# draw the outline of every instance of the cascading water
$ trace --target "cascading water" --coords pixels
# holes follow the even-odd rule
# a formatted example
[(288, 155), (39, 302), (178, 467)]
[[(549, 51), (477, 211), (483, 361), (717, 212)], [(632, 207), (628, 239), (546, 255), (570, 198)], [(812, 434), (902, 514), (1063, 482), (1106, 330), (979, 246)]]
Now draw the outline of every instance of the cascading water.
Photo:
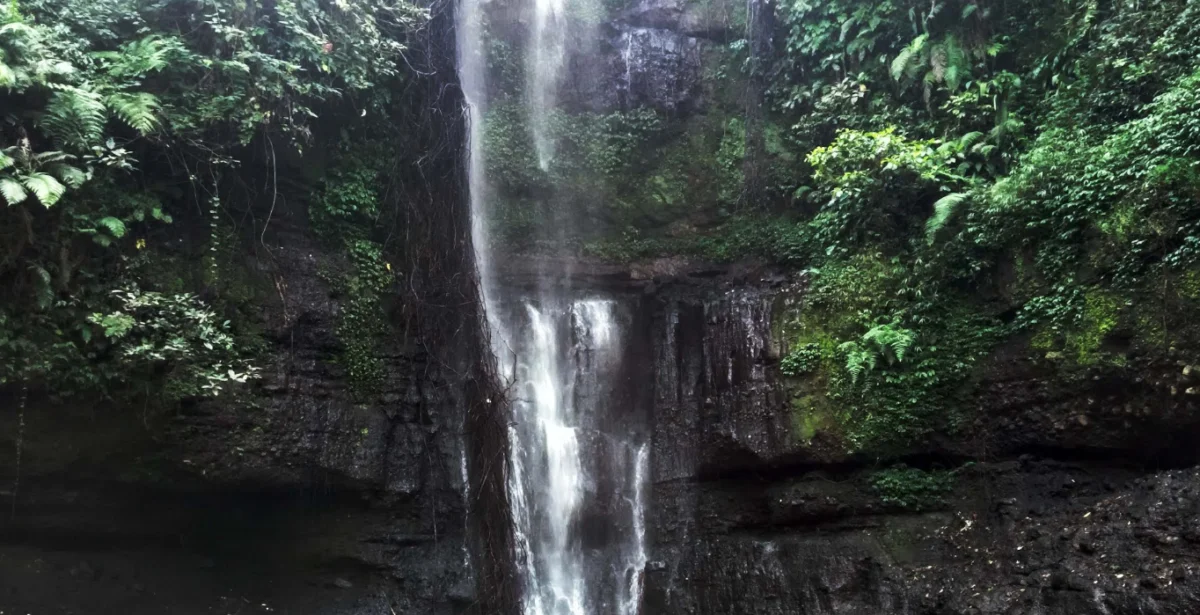
[[(639, 615), (642, 596), (642, 576), (646, 562), (644, 513), (649, 451), (620, 413), (628, 411), (617, 401), (622, 386), (622, 363), (627, 350), (623, 333), (632, 317), (629, 307), (618, 298), (574, 290), (566, 268), (543, 267), (534, 291), (507, 283), (493, 256), (504, 247), (495, 245), (484, 142), (488, 100), (485, 0), (460, 0), (458, 19), (458, 62), (470, 120), (470, 188), (473, 219), (472, 229), (488, 323), (500, 373), (507, 386), (511, 408), (508, 486), (514, 537), (514, 562), (520, 574), (522, 615)], [(525, 110), (538, 164), (544, 172), (554, 163), (555, 144), (548, 119), (557, 109), (557, 93), (568, 55), (568, 5), (571, 0), (529, 0), (533, 18), (526, 42)], [(559, 236), (562, 229), (541, 229), (541, 237)]]
[(527, 71), (527, 91), (531, 130), (540, 168), (545, 172), (554, 156), (554, 142), (549, 133), (549, 115), (554, 110), (560, 78), (566, 56), (566, 41), (565, 0), (533, 0), (534, 16)]

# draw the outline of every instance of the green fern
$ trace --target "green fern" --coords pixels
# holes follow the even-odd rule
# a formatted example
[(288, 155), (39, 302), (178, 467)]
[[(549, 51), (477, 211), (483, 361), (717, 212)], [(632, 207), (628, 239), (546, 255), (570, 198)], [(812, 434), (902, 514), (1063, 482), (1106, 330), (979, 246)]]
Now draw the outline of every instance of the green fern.
[(962, 203), (967, 199), (967, 193), (952, 193), (943, 197), (934, 203), (934, 212), (926, 223), (926, 237), (929, 244), (933, 244), (937, 234), (944, 228)]
[(857, 383), (864, 374), (875, 369), (877, 362), (877, 353), (870, 349), (861, 347), (857, 342), (845, 342), (838, 347), (839, 351), (846, 355), (846, 368), (851, 376), (852, 382)]
[(68, 163), (75, 157), (60, 151), (32, 153), (26, 148), (14, 146), (0, 150), (0, 171), (4, 172), (0, 177), (0, 196), (10, 206), (27, 201), (31, 192), (46, 208), (54, 205), (62, 197), (68, 186), (76, 189), (91, 177), (88, 173)]
[(59, 179), (70, 188), (79, 188), (90, 178), (89, 174), (83, 170), (73, 166), (61, 163), (55, 163), (47, 167), (48, 171)]
[(169, 65), (170, 55), (173, 51), (182, 49), (182, 44), (176, 39), (170, 39), (159, 36), (149, 36), (123, 45), (119, 51), (98, 52), (92, 55), (106, 62), (106, 71), (112, 77), (120, 81), (139, 80), (152, 73), (160, 71)]
[(839, 345), (838, 350), (846, 356), (846, 368), (853, 382), (857, 383), (863, 375), (877, 368), (880, 356), (890, 364), (902, 363), (915, 343), (917, 335), (914, 331), (893, 325), (880, 325), (873, 328), (864, 335), (859, 342), (845, 342)]
[[(928, 34), (921, 34), (912, 41), (898, 54), (891, 64), (891, 77), (898, 82), (905, 82), (919, 80), (923, 83), (927, 99), (931, 94), (933, 86), (943, 84), (952, 91), (958, 90), (971, 71), (970, 52), (955, 35), (950, 34), (933, 43)], [(923, 67), (927, 69), (922, 77), (921, 71)]]
[(54, 93), (41, 118), (40, 124), (52, 138), (62, 145), (70, 148), (85, 149), (101, 139), (107, 117), (106, 108), (100, 95), (80, 88), (65, 87)]
[(153, 94), (142, 92), (136, 93), (118, 93), (110, 95), (106, 100), (107, 105), (117, 118), (141, 134), (145, 135), (156, 129), (159, 124), (157, 114), (160, 108), (159, 100)]
[(31, 264), (29, 267), (30, 271), (34, 274), (34, 278), (37, 283), (35, 289), (35, 294), (37, 305), (40, 309), (46, 309), (52, 304), (54, 297), (53, 284), (52, 286), (53, 279), (49, 271), (37, 264)]
[(872, 329), (862, 337), (863, 343), (874, 347), (876, 352), (885, 357), (890, 364), (903, 362), (905, 356), (916, 340), (916, 332), (893, 325), (879, 325)]
[(102, 227), (109, 232), (109, 234), (116, 238), (123, 238), (127, 232), (127, 229), (125, 225), (120, 219), (113, 217), (103, 217), (97, 223), (97, 225)]
[(955, 35), (948, 35), (943, 42), (946, 64), (943, 81), (951, 91), (957, 91), (961, 83), (961, 77), (969, 73), (970, 65), (966, 51)]
[(985, 140), (986, 136), (981, 132), (975, 131), (966, 134), (959, 139), (960, 149), (963, 151), (971, 150), (975, 146)]
[(22, 183), (28, 191), (33, 193), (46, 208), (55, 205), (65, 192), (66, 188), (60, 181), (47, 173), (39, 172), (34, 172), (20, 177)]
[(911, 77), (911, 73), (915, 68), (919, 67), (928, 38), (928, 34), (922, 34), (907, 45), (893, 61), (891, 67), (891, 73), (894, 80), (900, 81), (907, 75)]
[(24, 186), (18, 181), (12, 178), (0, 178), (0, 194), (10, 206), (18, 204), (25, 201), (28, 197), (28, 193)]

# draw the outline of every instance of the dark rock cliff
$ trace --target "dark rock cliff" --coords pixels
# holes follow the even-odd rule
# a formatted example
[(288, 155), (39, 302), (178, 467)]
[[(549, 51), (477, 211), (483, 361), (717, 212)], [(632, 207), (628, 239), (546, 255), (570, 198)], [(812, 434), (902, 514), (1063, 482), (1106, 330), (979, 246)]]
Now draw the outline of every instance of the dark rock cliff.
[[(878, 467), (870, 456), (851, 454), (832, 428), (811, 435), (798, 426), (778, 364), (783, 347), (776, 335), (781, 303), (803, 301), (803, 286), (786, 276), (755, 270), (716, 270), (668, 264), (641, 270), (580, 267), (587, 283), (630, 297), (640, 342), (630, 350), (628, 380), (653, 380), (652, 390), (630, 396), (630, 408), (648, 414), (653, 447), (645, 613), (1048, 614), (1188, 614), (1200, 611), (1200, 475), (1196, 468), (1198, 430), (1184, 367), (1130, 381), (1058, 382), (1040, 368), (1001, 353), (988, 366), (972, 420), (958, 430), (914, 446), (904, 458), (916, 467), (958, 467), (954, 487), (937, 503), (914, 510), (883, 500), (868, 479)], [(0, 557), (6, 605), (55, 606), (61, 613), (89, 612), (88, 604), (123, 605), (123, 612), (198, 612), (248, 599), (255, 609), (297, 613), (458, 612), (474, 601), (463, 530), (460, 435), (461, 405), (434, 355), (398, 337), (388, 346), (388, 384), (376, 401), (356, 404), (332, 360), (329, 318), (336, 305), (317, 280), (303, 234), (289, 235), (285, 212), (277, 263), (287, 278), (292, 317), (282, 319), (281, 303), (264, 309), (278, 357), (262, 387), (262, 409), (242, 410), (218, 403), (193, 408), (175, 420), (157, 453), (169, 463), (171, 479), (122, 476), (101, 482), (80, 481), (83, 451), (73, 465), (29, 477), (18, 524), (6, 526)], [(30, 414), (34, 442), (64, 437), (39, 411)], [(111, 444), (103, 428), (89, 434)]]
[[(318, 239), (306, 212), (313, 185), (302, 163), (278, 168), (280, 193), (252, 206), (251, 215), (270, 222), (243, 239), (237, 263), (255, 297), (248, 325), (262, 339), (263, 378), (242, 395), (188, 403), (169, 415), (90, 400), (55, 401), (47, 391), (32, 391), (26, 412), (19, 491), (11, 493), (17, 467), (12, 447), (0, 452), (0, 613), (88, 614), (311, 613), (346, 614), (463, 613), (486, 601), (477, 590), (466, 511), (467, 411), (478, 406), (491, 386), (474, 272), (462, 156), (464, 124), (453, 58), (452, 3), (439, 3), (427, 31), (409, 47), (407, 60), (425, 69), (424, 80), (405, 93), (425, 116), (396, 120), (419, 123), (412, 140), (428, 146), (411, 165), (393, 171), (389, 193), (408, 228), (394, 250), (396, 283), (387, 304), (389, 331), (377, 348), (384, 378), (376, 391), (356, 391), (345, 365), (338, 321), (347, 300), (332, 282), (350, 267), (346, 256)], [(16, 433), (18, 391), (0, 396), (0, 434)], [(243, 172), (272, 177), (274, 161), (252, 159)]]
[[(245, 612), (342, 613), (458, 613), (475, 598), (466, 557), (462, 382), (448, 358), (449, 345), (426, 349), (420, 314), (407, 313), (381, 346), (384, 380), (379, 392), (364, 400), (355, 394), (339, 358), (341, 343), (334, 332), (341, 299), (324, 282), (318, 269), (337, 265), (340, 258), (307, 236), (303, 207), (278, 209), (268, 240), (272, 257), (252, 264), (268, 280), (278, 281), (277, 295), (264, 297), (260, 323), (268, 344), (263, 377), (248, 397), (187, 405), (174, 417), (151, 417), (144, 427), (136, 411), (102, 404), (93, 408), (65, 407), (35, 399), (28, 410), (22, 487), (12, 519), (6, 508), (0, 526), (0, 607), (47, 613), (209, 613), (248, 601)], [(13, 427), (15, 398), (4, 403), (4, 430)], [(13, 466), (0, 458), (6, 476)]]
[[(1019, 348), (1002, 348), (987, 360), (961, 423), (885, 455), (851, 446), (836, 420), (808, 423), (793, 403), (794, 392), (779, 368), (787, 337), (780, 322), (789, 311), (806, 309), (804, 277), (754, 266), (714, 268), (675, 259), (626, 268), (575, 262), (576, 283), (607, 291), (638, 310), (632, 335), (643, 342), (627, 352), (626, 386), (643, 394), (630, 396), (622, 411), (628, 420), (651, 425), (652, 494), (649, 506), (645, 614), (855, 614), (967, 615), (1006, 614), (1086, 615), (1200, 612), (1200, 451), (1200, 424), (1188, 365), (1141, 365), (1100, 378), (1070, 378)], [(872, 479), (898, 460), (929, 471), (953, 471), (954, 481), (937, 500), (915, 505), (886, 498)], [(508, 282), (534, 284), (531, 272), (544, 270), (548, 263), (511, 261)]]
[[(629, 295), (637, 311), (627, 379), (647, 389), (629, 392), (629, 407), (651, 427), (652, 468), (644, 613), (657, 615), (802, 614), (881, 615), (1192, 615), (1200, 612), (1200, 382), (1200, 370), (1187, 365), (1146, 365), (1087, 380), (1066, 379), (1019, 348), (995, 353), (984, 367), (963, 424), (909, 446), (898, 458), (917, 468), (955, 470), (955, 483), (936, 501), (909, 507), (885, 500), (871, 482), (881, 462), (846, 445), (835, 426), (798, 417), (781, 372), (780, 305), (804, 300), (802, 279), (756, 269), (713, 269), (666, 261), (632, 269), (579, 266), (579, 283)], [(15, 515), (0, 514), (0, 613), (459, 613), (478, 601), (464, 506), (464, 414), (479, 401), (482, 353), (467, 242), (452, 232), (436, 254), (412, 259), (422, 305), (399, 297), (394, 330), (383, 345), (384, 386), (368, 400), (356, 398), (339, 363), (335, 319), (341, 304), (322, 272), (340, 265), (307, 230), (302, 199), (282, 202), (266, 236), (270, 257), (246, 257), (265, 285), (259, 321), (269, 345), (265, 377), (250, 400), (205, 402), (148, 429), (131, 409), (54, 406), (37, 395), (30, 407), (22, 484)], [(596, 29), (598, 79), (582, 74), (567, 98), (578, 107), (609, 110), (648, 106), (685, 114), (705, 106), (704, 53), (746, 26), (736, 6), (644, 0)], [(466, 228), (461, 217), (437, 221), (438, 211), (462, 206), (453, 146), (435, 156), (444, 165), (419, 189), (417, 230)], [(0, 429), (12, 433), (16, 400), (0, 398)], [(0, 485), (11, 484), (12, 453), (0, 451)], [(456, 101), (441, 101), (445, 121), (456, 119)], [(523, 261), (508, 263), (519, 282)]]
[(869, 454), (850, 454), (832, 425), (808, 432), (791, 405), (778, 364), (781, 342), (775, 335), (781, 302), (803, 302), (801, 286), (769, 273), (723, 277), (684, 276), (655, 290), (654, 497), (646, 611), (651, 613), (1062, 614), (1200, 613), (1200, 548), (1194, 528), (1200, 523), (1200, 473), (1196, 469), (1200, 431), (1186, 366), (1133, 371), (1126, 379), (1067, 381), (1041, 366), (1000, 353), (988, 364), (966, 426), (913, 445), (906, 460), (919, 467), (959, 467), (953, 489), (941, 502), (915, 511), (884, 501), (869, 480), (876, 463)]

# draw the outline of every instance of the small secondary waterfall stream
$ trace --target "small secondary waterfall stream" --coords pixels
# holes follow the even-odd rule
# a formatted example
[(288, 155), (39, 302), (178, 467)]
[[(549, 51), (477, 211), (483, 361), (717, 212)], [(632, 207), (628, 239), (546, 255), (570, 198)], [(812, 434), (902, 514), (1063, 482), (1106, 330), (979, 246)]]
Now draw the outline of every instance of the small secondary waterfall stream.
[[(522, 615), (637, 615), (641, 610), (643, 574), (646, 562), (644, 510), (649, 460), (648, 444), (627, 419), (629, 409), (622, 406), (623, 368), (631, 310), (618, 298), (574, 288), (566, 266), (542, 267), (534, 286), (508, 284), (496, 261), (505, 246), (497, 246), (490, 216), (492, 203), (487, 179), (488, 162), (483, 140), (487, 118), (488, 92), (485, 1), (460, 0), (457, 28), (459, 72), (468, 104), (470, 127), (469, 169), (474, 241), (493, 351), (510, 401), (508, 489), (510, 497), (515, 564), (520, 576)], [(554, 159), (555, 143), (549, 127), (568, 53), (568, 3), (575, 0), (529, 0), (533, 18), (527, 34), (524, 104), (539, 167), (547, 171)], [(541, 228), (542, 238), (561, 237), (563, 228)]]

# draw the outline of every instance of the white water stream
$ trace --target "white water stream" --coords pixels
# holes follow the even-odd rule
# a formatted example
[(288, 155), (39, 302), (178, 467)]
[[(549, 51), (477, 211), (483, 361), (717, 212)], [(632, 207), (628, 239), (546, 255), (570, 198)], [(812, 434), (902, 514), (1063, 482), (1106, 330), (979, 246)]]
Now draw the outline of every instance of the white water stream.
[(554, 142), (550, 133), (550, 115), (556, 108), (557, 93), (566, 57), (567, 25), (565, 11), (565, 0), (532, 0), (534, 11), (533, 25), (527, 64), (527, 92), (531, 130), (540, 168), (544, 171), (548, 169), (554, 155)]
[[(486, 154), (482, 143), (488, 103), (485, 0), (460, 0), (457, 28), (459, 74), (468, 105), (472, 231), (488, 323), (501, 377), (509, 392), (511, 453), (508, 478), (514, 540), (514, 560), (520, 574), (522, 615), (638, 615), (641, 610), (643, 575), (646, 562), (644, 510), (649, 448), (634, 438), (616, 403), (624, 351), (622, 331), (627, 313), (616, 299), (572, 291), (564, 272), (542, 275), (539, 292), (505, 286), (495, 263)], [(531, 0), (534, 19), (528, 33), (526, 103), (532, 142), (543, 171), (552, 164), (555, 151), (549, 120), (556, 109), (557, 93), (568, 54), (567, 2), (579, 0)]]

